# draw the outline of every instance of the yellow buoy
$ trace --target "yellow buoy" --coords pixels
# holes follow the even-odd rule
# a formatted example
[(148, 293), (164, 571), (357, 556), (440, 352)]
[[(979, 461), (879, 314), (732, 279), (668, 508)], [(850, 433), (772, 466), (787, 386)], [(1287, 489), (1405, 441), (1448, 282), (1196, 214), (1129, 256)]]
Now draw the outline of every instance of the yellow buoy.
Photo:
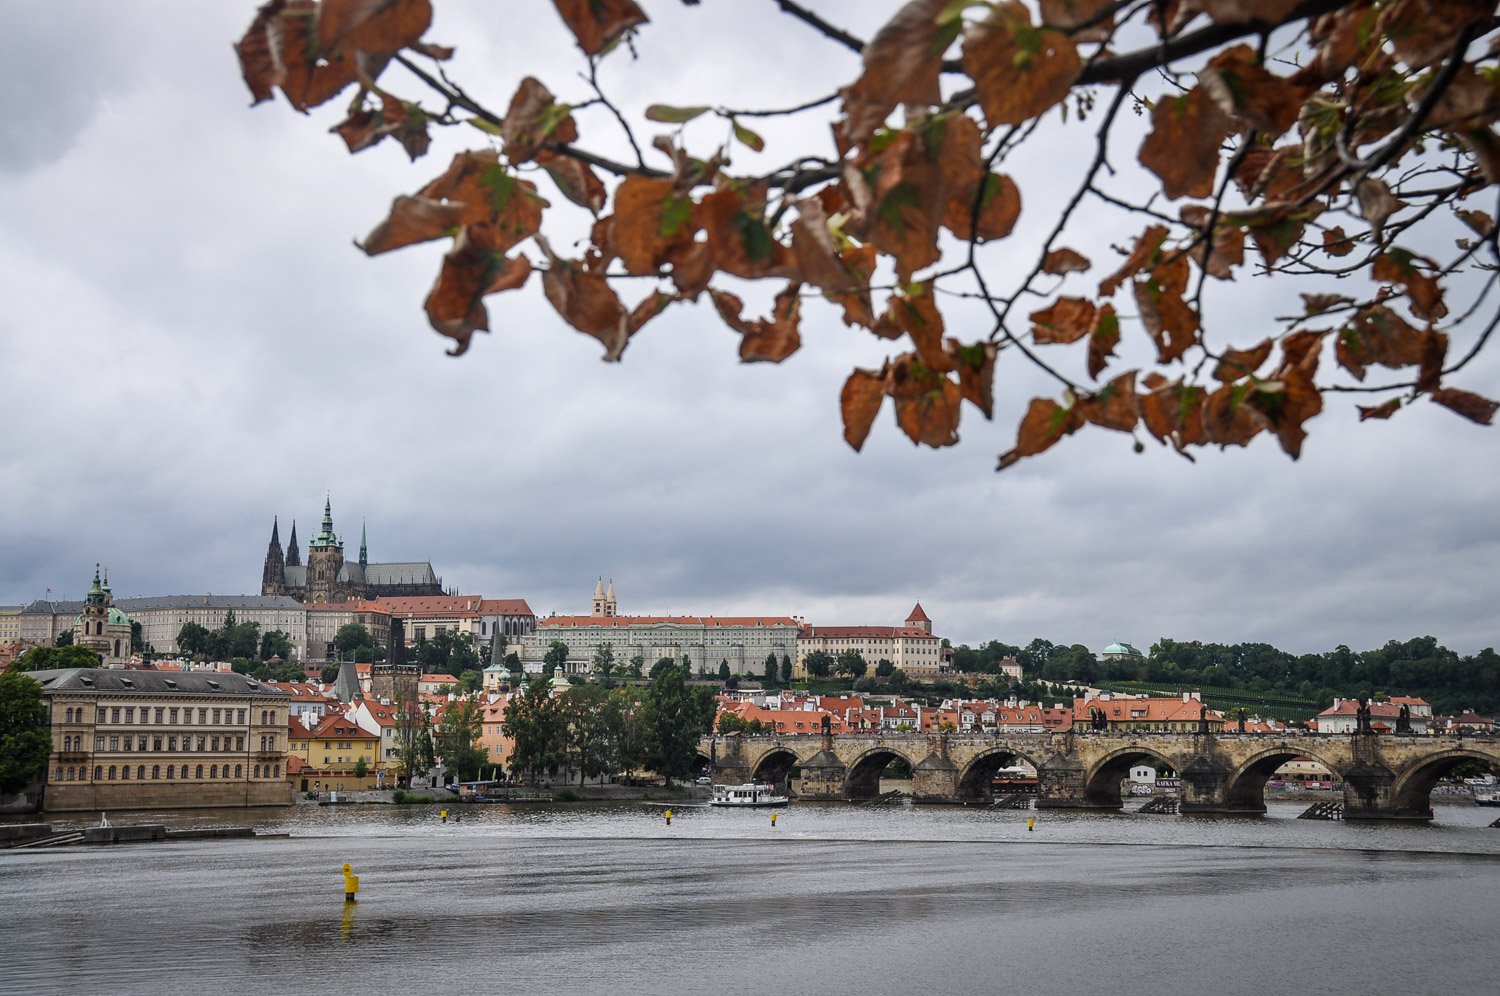
[(354, 902), (359, 889), (359, 877), (353, 874), (351, 864), (345, 863), (342, 867), (344, 880), (345, 896), (346, 902)]
[(772, 827), (776, 827), (777, 818), (777, 814), (773, 812), (770, 818)]
[(1031, 817), (1028, 821), (1028, 831), (1034, 831), (1035, 819)]
[(672, 819), (673, 815), (672, 811), (669, 809), (664, 812), (665, 820), (666, 824), (670, 826)]

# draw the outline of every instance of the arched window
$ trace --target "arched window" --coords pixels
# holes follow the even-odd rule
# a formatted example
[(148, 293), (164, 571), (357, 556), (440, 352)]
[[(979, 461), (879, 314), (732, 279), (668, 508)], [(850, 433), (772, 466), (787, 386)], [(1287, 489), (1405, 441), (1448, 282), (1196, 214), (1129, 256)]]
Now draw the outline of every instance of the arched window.
[(60, 765), (56, 770), (55, 779), (53, 780), (60, 782), (64, 780), (64, 770)]
[(161, 774), (160, 765), (152, 765), (152, 771), (151, 778), (155, 780), (159, 779)]
[(209, 773), (209, 777), (212, 779), (218, 777), (218, 765), (211, 765)]
[(166, 768), (166, 779), (171, 780), (174, 778), (174, 766), (169, 764)]
[(198, 764), (196, 770), (195, 777), (201, 780), (204, 776), (204, 768), (202, 764)]
[(70, 723), (74, 722), (74, 712), (73, 708), (69, 707), (65, 710), (65, 722)]
[(280, 778), (280, 767), (279, 763), (274, 766), (273, 773), (273, 777)]
[(257, 779), (261, 777), (261, 766), (258, 764), (256, 764), (253, 769), (253, 777)]
[(137, 769), (137, 779), (142, 780), (146, 777), (145, 772), (145, 765), (139, 765)]
[[(242, 777), (242, 765), (236, 764), (234, 773), (234, 777), (238, 779)], [(227, 771), (227, 765), (226, 768)]]
[(108, 780), (115, 780), (117, 771), (115, 764), (108, 767)]

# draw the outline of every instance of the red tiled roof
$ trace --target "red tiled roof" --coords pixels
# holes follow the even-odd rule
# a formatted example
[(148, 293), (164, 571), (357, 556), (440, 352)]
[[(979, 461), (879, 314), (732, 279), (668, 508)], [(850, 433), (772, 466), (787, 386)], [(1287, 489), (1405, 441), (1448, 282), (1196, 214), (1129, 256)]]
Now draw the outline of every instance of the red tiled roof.
[(482, 599), (479, 603), (478, 612), (482, 615), (512, 615), (535, 616), (525, 599), (516, 599)]
[(379, 739), (376, 735), (364, 730), (343, 714), (331, 713), (322, 719), (311, 732), (311, 737), (315, 739)]
[(915, 627), (889, 626), (820, 626), (806, 625), (801, 628), (801, 637), (808, 639), (865, 638), (871, 637), (892, 638), (916, 638), (937, 641), (937, 637)]
[(379, 602), (370, 600), (352, 601), (325, 603), (306, 603), (303, 608), (309, 613), (326, 612), (350, 612), (389, 615), (391, 610)]
[(916, 621), (923, 622), (932, 622), (918, 602), (907, 618), (908, 622)]

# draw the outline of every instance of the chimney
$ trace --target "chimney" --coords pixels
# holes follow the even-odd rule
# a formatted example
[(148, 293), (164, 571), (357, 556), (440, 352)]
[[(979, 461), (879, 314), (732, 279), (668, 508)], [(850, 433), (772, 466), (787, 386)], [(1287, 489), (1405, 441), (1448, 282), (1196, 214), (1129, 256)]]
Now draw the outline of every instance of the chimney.
[(1190, 700), (1190, 693), (1185, 690), (1182, 694), (1182, 701), (1185, 703)]

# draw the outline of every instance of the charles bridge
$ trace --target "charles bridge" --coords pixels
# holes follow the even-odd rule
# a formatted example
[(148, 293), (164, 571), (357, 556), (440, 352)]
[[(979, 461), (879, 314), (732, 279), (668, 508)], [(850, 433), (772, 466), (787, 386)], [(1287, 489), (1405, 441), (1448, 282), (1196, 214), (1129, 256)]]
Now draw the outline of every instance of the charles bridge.
[(1500, 765), (1500, 738), (1368, 733), (1275, 735), (1223, 732), (1166, 733), (1075, 730), (1048, 733), (876, 732), (853, 734), (730, 734), (702, 738), (698, 753), (712, 764), (715, 784), (739, 784), (753, 780), (788, 785), (798, 798), (810, 800), (858, 800), (878, 797), (881, 774), (894, 759), (910, 764), (914, 803), (980, 803), (989, 801), (996, 771), (1023, 761), (1038, 771), (1037, 808), (1118, 809), (1122, 807), (1121, 782), (1136, 763), (1171, 768), (1181, 776), (1181, 813), (1264, 814), (1264, 787), (1276, 769), (1291, 759), (1304, 756), (1322, 764), (1344, 783), (1344, 819), (1431, 820), (1430, 791), (1440, 778), (1465, 761), (1476, 760)]

